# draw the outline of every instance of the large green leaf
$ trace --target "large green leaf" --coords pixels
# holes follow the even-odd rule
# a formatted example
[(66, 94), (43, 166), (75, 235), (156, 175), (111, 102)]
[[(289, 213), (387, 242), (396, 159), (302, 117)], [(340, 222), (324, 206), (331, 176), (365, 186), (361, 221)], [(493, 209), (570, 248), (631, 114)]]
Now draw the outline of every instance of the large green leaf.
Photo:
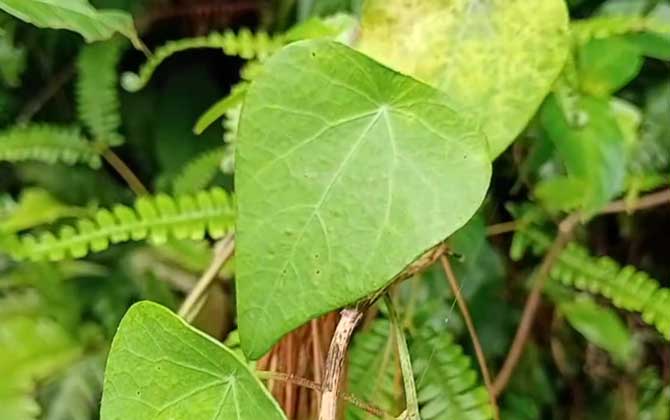
[(421, 79), (442, 89), (457, 101), (460, 107), (471, 110), (481, 116), (484, 131), (488, 138), (492, 157), (498, 156), (524, 128), (541, 103), (563, 66), (568, 50), (568, 14), (563, 0), (522, 1), (494, 0), (369, 0), (364, 10), (359, 49), (393, 68)]
[(116, 10), (97, 10), (85, 0), (0, 0), (0, 9), (22, 20), (42, 28), (65, 29), (79, 33), (89, 42), (107, 39), (117, 33), (124, 35), (138, 45), (139, 41), (134, 26), (132, 18), (128, 13)]
[(279, 407), (260, 382), (234, 354), (218, 342), (191, 327), (166, 308), (152, 302), (140, 302), (128, 310), (113, 341), (106, 369), (101, 410), (101, 420), (121, 419), (150, 420), (186, 419), (191, 420), (229, 420), (286, 419)]
[(450, 235), (473, 215), (485, 195), (491, 174), (490, 159), (483, 136), (472, 119), (458, 114), (446, 94), (383, 66), (344, 45), (321, 39), (292, 44), (266, 62), (265, 71), (250, 87), (243, 112), (237, 154), (236, 190), (238, 194), (237, 248), (238, 322), (243, 349), (252, 358), (259, 358), (280, 336), (318, 315), (358, 301), (387, 286), (395, 276), (420, 255)]

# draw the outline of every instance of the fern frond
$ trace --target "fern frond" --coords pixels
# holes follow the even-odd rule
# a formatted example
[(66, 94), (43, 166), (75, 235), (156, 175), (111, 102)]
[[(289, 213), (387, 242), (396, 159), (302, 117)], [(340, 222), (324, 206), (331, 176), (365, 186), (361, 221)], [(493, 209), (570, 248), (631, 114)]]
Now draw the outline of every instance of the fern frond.
[(574, 40), (577, 44), (583, 44), (592, 39), (601, 39), (619, 35), (623, 35), (632, 33), (653, 32), (662, 34), (666, 34), (670, 33), (670, 24), (657, 19), (647, 17), (631, 16), (603, 16), (593, 18), (575, 21), (571, 23), (570, 28), (571, 33)]
[(242, 106), (238, 104), (238, 106), (230, 109), (226, 111), (225, 116), (226, 117), (223, 124), (224, 130), (224, 141), (232, 146), (236, 141), (238, 132)]
[[(611, 258), (607, 257), (592, 257), (585, 248), (571, 242), (560, 255), (550, 274), (551, 278), (576, 289), (602, 295), (612, 301), (613, 305), (619, 308), (640, 313), (644, 322), (655, 327), (666, 339), (670, 340), (670, 289), (661, 287), (658, 282), (647, 274), (630, 265), (623, 267)], [(540, 231), (532, 228), (527, 228), (517, 233), (530, 239), (535, 245), (535, 252), (548, 249), (551, 243), (550, 238)]]
[(446, 331), (438, 331), (428, 325), (420, 328), (417, 334), (410, 343), (410, 353), (412, 357), (422, 419), (427, 420), (437, 419), (444, 420), (458, 419), (479, 420), (485, 420), (493, 418), (493, 412), (487, 390), (479, 383), (476, 372), (472, 368), (470, 358), (464, 354), (462, 349), (454, 340), (453, 336)]
[[(348, 370), (348, 389), (352, 394), (362, 396), (367, 400), (373, 402), (381, 408), (390, 413), (397, 413), (402, 408), (403, 390), (399, 375), (400, 369), (395, 347), (394, 340), (390, 334), (390, 322), (385, 319), (377, 319), (368, 331), (357, 334), (354, 338), (350, 352), (350, 362)], [(352, 420), (372, 419), (370, 414), (350, 404), (347, 413), (347, 419)]]
[(207, 231), (212, 238), (221, 238), (234, 227), (234, 206), (230, 196), (224, 189), (214, 188), (208, 191), (202, 191), (194, 195), (182, 195), (175, 198), (162, 194), (152, 197), (142, 197), (137, 200), (133, 209), (122, 205), (115, 205), (112, 209), (99, 209), (93, 219), (83, 218), (74, 224), (62, 226), (57, 234), (46, 232), (36, 236), (29, 234), (19, 237), (5, 245), (6, 251), (16, 259), (47, 260), (55, 261), (70, 258), (82, 258), (90, 252), (99, 252), (108, 248), (111, 244), (148, 239), (157, 244), (165, 243), (171, 236), (177, 239), (202, 239)]
[(81, 163), (86, 164), (95, 170), (101, 166), (101, 160), (99, 154), (89, 142), (83, 138), (78, 129), (42, 124), (36, 124), (23, 127), (16, 127), (0, 133), (0, 161), (6, 161), (15, 162), (29, 160), (34, 160), (52, 164), (60, 162), (70, 165)]
[(179, 195), (193, 193), (201, 190), (207, 187), (212, 181), (220, 170), (222, 161), (228, 152), (226, 146), (207, 151), (197, 156), (192, 160), (186, 163), (180, 173), (175, 179), (173, 185), (173, 193)]
[(226, 111), (225, 118), (223, 123), (224, 133), (224, 140), (226, 144), (226, 153), (222, 162), (222, 169), (224, 173), (230, 174), (234, 173), (235, 167), (235, 148), (238, 132), (242, 108), (241, 104)]
[(117, 67), (125, 44), (118, 37), (108, 41), (95, 43), (83, 47), (77, 62), (79, 76), (77, 84), (77, 108), (80, 119), (91, 134), (94, 140), (110, 146), (118, 145), (124, 141), (117, 131), (121, 122), (118, 92), (118, 76)]
[(286, 41), (283, 36), (271, 36), (266, 32), (261, 31), (253, 34), (249, 29), (243, 28), (237, 34), (231, 30), (220, 33), (213, 33), (207, 36), (181, 39), (169, 42), (157, 49), (154, 54), (141, 68), (138, 73), (124, 73), (122, 77), (122, 85), (127, 91), (132, 92), (140, 90), (148, 83), (157, 67), (170, 56), (182, 51), (201, 48), (220, 49), (227, 55), (236, 56), (246, 59), (264, 59), (284, 45)]

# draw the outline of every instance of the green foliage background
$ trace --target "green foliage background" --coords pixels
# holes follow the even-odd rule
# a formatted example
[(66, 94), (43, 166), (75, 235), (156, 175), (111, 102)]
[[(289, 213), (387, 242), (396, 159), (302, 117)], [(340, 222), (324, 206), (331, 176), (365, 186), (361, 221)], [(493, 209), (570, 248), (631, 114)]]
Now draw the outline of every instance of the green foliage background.
[[(49, 20), (24, 19), (38, 26), (67, 29), (40, 29), (14, 17), (29, 2), (1, 0), (0, 6), (0, 108), (0, 419), (98, 419), (106, 359), (121, 319), (133, 302), (150, 299), (174, 311), (210, 262), (213, 242), (232, 231), (236, 222), (235, 155), (240, 120), (269, 137), (290, 130), (265, 115), (245, 114), (241, 105), (252, 81), (262, 78), (265, 99), (273, 89), (262, 75), (265, 60), (293, 41), (321, 36), (346, 42), (356, 36), (352, 18), (337, 13), (361, 16), (363, 1), (299, 0), (209, 2), (93, 0), (90, 15), (67, 25)], [(450, 37), (407, 36), (408, 25), (429, 15), (438, 2), (429, 2), (379, 31), (405, 46), (397, 51), (387, 51), (363, 35), (362, 51), (387, 64), (451, 92), (468, 111), (484, 108), (497, 117), (482, 124), (494, 156), (493, 175), (486, 199), (475, 216), (449, 239), (448, 245), (458, 260), (454, 265), (491, 370), (497, 373), (510, 347), (533, 276), (557, 234), (556, 223), (577, 210), (585, 220), (554, 264), (526, 351), (499, 401), (502, 419), (670, 419), (670, 268), (667, 251), (670, 215), (667, 204), (629, 213), (645, 194), (668, 187), (670, 171), (670, 3), (666, 0), (571, 0), (565, 63), (558, 77), (545, 71), (552, 61), (533, 62), (537, 46), (510, 35), (495, 43), (449, 44), (449, 58), (474, 66), (464, 78), (441, 60), (429, 61)], [(483, 419), (493, 417), (468, 335), (443, 273), (435, 266), (393, 288), (412, 358), (422, 419)], [(375, 307), (376, 316), (356, 333), (351, 348), (347, 391), (397, 416), (406, 403), (388, 313)], [(236, 337), (235, 260), (223, 267), (216, 305), (207, 303), (193, 324), (213, 340), (167, 316), (164, 309), (150, 306), (146, 315), (133, 313), (124, 325), (152, 316), (195, 342), (207, 340), (207, 358), (225, 354), (224, 374), (233, 370), (251, 389), (258, 384), (239, 357), (212, 343)], [(491, 99), (483, 85), (511, 69), (524, 77), (511, 78), (513, 96)], [(541, 13), (531, 2), (517, 2), (500, 23)], [(546, 52), (562, 45), (541, 43), (548, 25), (529, 29)], [(376, 16), (395, 12), (386, 2), (370, 1)], [(414, 249), (401, 235), (383, 246)], [(504, 58), (499, 67), (481, 64), (487, 53)], [(368, 418), (369, 413), (348, 406), (346, 418)], [(495, 234), (502, 222), (514, 221), (515, 232)], [(352, 205), (365, 208), (367, 190), (363, 188)], [(225, 398), (220, 405), (225, 411), (241, 400)], [(622, 211), (599, 214), (616, 200)], [(242, 296), (261, 295), (265, 287), (249, 291), (244, 285)], [(241, 255), (241, 271), (248, 273), (249, 256)], [(497, 135), (517, 136), (509, 148)], [(539, 78), (529, 95), (524, 81)], [(277, 408), (262, 394), (264, 407), (271, 412)], [(241, 162), (245, 171), (254, 172), (257, 163)], [(444, 79), (431, 77), (446, 65)], [(106, 23), (91, 28), (88, 18)], [(534, 114), (527, 123), (519, 111)], [(235, 387), (217, 384), (225, 394)], [(272, 176), (263, 181), (269, 186), (278, 179)], [(137, 35), (126, 13), (133, 15)]]

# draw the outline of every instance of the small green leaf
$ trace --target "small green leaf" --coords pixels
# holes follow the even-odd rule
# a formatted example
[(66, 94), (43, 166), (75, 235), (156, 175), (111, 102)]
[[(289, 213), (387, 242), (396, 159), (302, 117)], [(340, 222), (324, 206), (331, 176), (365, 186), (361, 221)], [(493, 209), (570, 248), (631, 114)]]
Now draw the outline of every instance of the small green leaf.
[(97, 10), (85, 0), (0, 0), (0, 9), (18, 18), (41, 28), (65, 29), (80, 33), (88, 43), (108, 39), (116, 33), (120, 33), (132, 41), (137, 48), (141, 45), (133, 24), (132, 16), (125, 12), (117, 10)]
[(267, 61), (264, 73), (250, 86), (243, 111), (236, 160), (236, 190), (238, 194), (237, 250), (238, 320), (243, 349), (253, 359), (262, 356), (279, 337), (318, 315), (366, 298), (388, 285), (407, 265), (467, 222), (481, 204), (490, 180), (491, 169), (485, 141), (473, 120), (455, 112), (446, 94), (393, 71), (342, 44), (323, 40), (295, 42)]
[(203, 114), (198, 119), (193, 129), (193, 133), (200, 135), (214, 122), (221, 117), (228, 111), (242, 102), (245, 96), (247, 87), (245, 82), (234, 87), (230, 94), (215, 103)]
[(47, 224), (55, 221), (60, 218), (71, 217), (81, 217), (89, 214), (85, 208), (70, 206), (62, 203), (52, 196), (48, 191), (37, 188), (26, 188), (21, 193), (20, 199), (16, 206), (11, 211), (7, 217), (0, 221), (0, 232), (7, 233), (9, 232), (14, 233), (22, 230), (34, 228), (43, 224)]
[(643, 62), (643, 57), (635, 46), (621, 38), (609, 38), (605, 39), (594, 39), (579, 48), (577, 52), (580, 84), (583, 91), (589, 94), (600, 97), (606, 97), (617, 91), (634, 79), (641, 69)]
[(618, 315), (611, 309), (600, 306), (590, 299), (584, 298), (573, 301), (561, 303), (558, 307), (570, 324), (590, 342), (608, 351), (618, 363), (628, 363), (634, 354), (635, 344), (630, 332)]
[(15, 22), (4, 22), (4, 20), (0, 22), (0, 81), (10, 87), (16, 87), (20, 85), (20, 78), (26, 67), (26, 51), (23, 47), (15, 45), (14, 36), (15, 29), (13, 23)]
[(544, 208), (551, 212), (560, 212), (558, 211), (569, 212), (579, 208), (582, 204), (585, 196), (589, 193), (588, 189), (589, 187), (588, 182), (580, 178), (564, 176), (540, 181), (534, 189), (534, 194), (536, 198), (540, 200)]
[[(586, 182), (581, 207), (587, 212), (593, 212), (623, 191), (626, 169), (626, 148), (624, 136), (608, 101), (593, 97), (579, 97), (576, 106), (579, 110), (580, 121), (568, 121), (555, 95), (551, 95), (541, 109), (541, 124), (555, 146), (570, 176)], [(574, 182), (570, 181), (571, 185), (576, 186)]]
[(167, 420), (172, 419), (207, 420), (226, 420), (235, 418), (240, 420), (285, 419), (283, 413), (264, 387), (241, 360), (220, 343), (191, 327), (169, 310), (157, 304), (145, 301), (134, 305), (125, 316), (113, 341), (106, 369), (101, 410), (101, 419)]
[(504, 0), (455, 0), (369, 0), (364, 9), (359, 49), (393, 68), (432, 84), (447, 92), (459, 105), (458, 109), (467, 109), (481, 116), (483, 128), (489, 142), (491, 154), (494, 158), (504, 151), (527, 124), (536, 111), (563, 67), (568, 51), (568, 14), (563, 0), (544, 0), (532, 3)]

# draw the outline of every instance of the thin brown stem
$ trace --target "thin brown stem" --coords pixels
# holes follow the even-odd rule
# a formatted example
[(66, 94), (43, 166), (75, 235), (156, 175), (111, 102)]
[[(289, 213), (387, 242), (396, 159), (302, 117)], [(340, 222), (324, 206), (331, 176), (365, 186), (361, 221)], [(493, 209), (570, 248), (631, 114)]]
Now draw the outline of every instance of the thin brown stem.
[(486, 232), (487, 236), (494, 236), (498, 235), (512, 232), (516, 231), (519, 227), (518, 225), (518, 221), (514, 220), (512, 221), (504, 222), (491, 225), (486, 228)]
[[(314, 390), (315, 391), (321, 393), (323, 392), (323, 388), (320, 383), (308, 379), (285, 373), (269, 371), (256, 371), (257, 376), (261, 379), (266, 380), (275, 380), (290, 383), (294, 385)], [(372, 404), (368, 403), (357, 397), (351, 394), (343, 392), (337, 392), (338, 397), (379, 418), (388, 418), (392, 417), (391, 415), (381, 408)]]
[(631, 203), (624, 199), (615, 201), (607, 205), (604, 209), (600, 211), (600, 214), (609, 214), (623, 212), (632, 212), (634, 211), (652, 208), (660, 205), (670, 203), (670, 189), (667, 189), (644, 195), (636, 201)]
[[(286, 361), (284, 365), (288, 372), (295, 372), (294, 364), (295, 350), (294, 341), (295, 343), (295, 334), (289, 334), (286, 338)], [(284, 389), (284, 408), (288, 418), (294, 418), (294, 392), (295, 390), (293, 384), (287, 383)]]
[(49, 101), (53, 97), (60, 91), (62, 87), (70, 81), (74, 76), (76, 72), (76, 67), (73, 61), (62, 69), (51, 78), (46, 85), (34, 98), (27, 102), (19, 113), (16, 121), (19, 124), (24, 124), (30, 121)]
[(341, 311), (341, 316), (332, 339), (328, 353), (326, 362), (326, 366), (322, 382), (323, 384), (323, 389), (319, 414), (319, 420), (336, 420), (338, 404), (337, 397), (342, 377), (343, 367), (349, 343), (354, 330), (362, 318), (363, 312), (357, 308), (346, 308)]
[[(598, 214), (610, 214), (624, 212), (632, 212), (652, 208), (663, 204), (670, 203), (670, 189), (667, 189), (645, 195), (632, 203), (625, 199), (616, 200), (610, 203), (598, 212)], [(496, 236), (502, 234), (513, 232), (521, 228), (518, 220), (507, 221), (491, 225), (486, 227), (487, 236)]]
[(444, 254), (440, 258), (442, 266), (448, 280), (451, 289), (454, 294), (457, 303), (462, 314), (471, 339), (482, 375), (490, 397), (495, 419), (499, 420), (499, 411), (494, 392), (490, 372), (488, 368), (486, 360), (476, 329), (473, 322), (466, 302), (462, 295), (460, 286), (448, 258)]
[(234, 236), (231, 234), (215, 244), (214, 251), (214, 255), (210, 265), (187, 296), (179, 309), (179, 315), (190, 322), (194, 319), (197, 314), (196, 308), (218, 274), (223, 266), (230, 258), (233, 254), (235, 245)]
[(541, 292), (549, 276), (550, 271), (570, 239), (574, 230), (580, 219), (578, 214), (574, 213), (566, 218), (559, 226), (559, 233), (548, 252), (545, 256), (539, 269), (536, 273), (532, 282), (532, 288), (528, 298), (526, 301), (519, 326), (514, 337), (511, 348), (493, 385), (493, 393), (497, 397), (501, 394), (511, 378), (513, 372), (519, 361), (522, 354), (540, 303)]
[(102, 156), (107, 162), (121, 177), (135, 194), (139, 196), (149, 194), (149, 192), (139, 179), (124, 161), (114, 152), (110, 148), (106, 148), (101, 151)]

